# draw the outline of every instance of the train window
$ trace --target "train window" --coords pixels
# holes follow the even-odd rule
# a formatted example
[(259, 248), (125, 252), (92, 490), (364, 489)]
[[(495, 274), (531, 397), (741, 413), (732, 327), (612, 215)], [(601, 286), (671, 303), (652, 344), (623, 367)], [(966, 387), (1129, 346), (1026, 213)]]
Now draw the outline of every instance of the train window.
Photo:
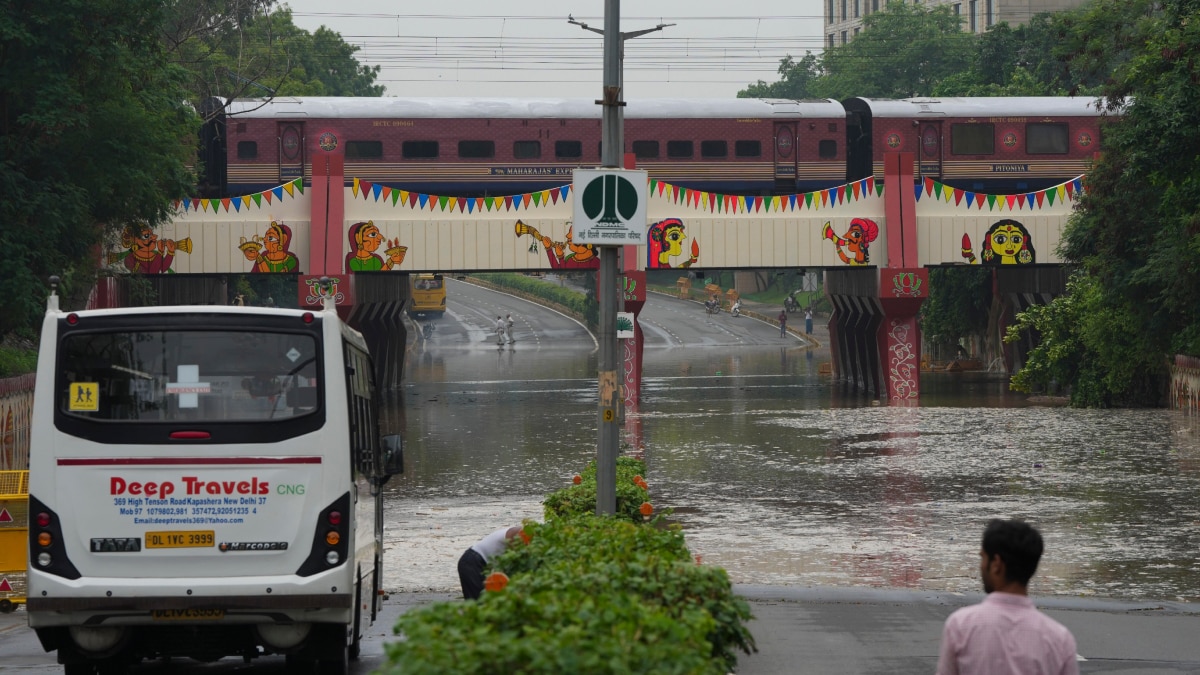
[(402, 156), (406, 159), (435, 159), (439, 157), (439, 147), (437, 141), (405, 141), (402, 145)]
[(540, 141), (515, 141), (513, 144), (513, 155), (515, 159), (536, 159), (541, 157), (541, 150)]
[(1069, 132), (1067, 123), (1028, 123), (1026, 127), (1026, 151), (1030, 154), (1067, 154), (1069, 150)]
[(458, 142), (458, 156), (461, 158), (491, 158), (495, 156), (495, 145), (494, 141), (473, 141), (467, 140)]
[(955, 155), (983, 155), (994, 154), (994, 125), (989, 123), (976, 123), (972, 124), (951, 124), (951, 153)]
[(722, 158), (728, 156), (728, 145), (726, 141), (722, 140), (707, 140), (701, 142), (701, 156), (707, 158)]
[(659, 157), (660, 149), (660, 143), (657, 141), (644, 141), (633, 141), (631, 145), (635, 157), (639, 159), (655, 159)]
[(257, 142), (253, 141), (239, 141), (237, 144), (237, 159), (254, 159), (258, 157)]
[(581, 141), (567, 141), (555, 141), (555, 155), (557, 159), (578, 159), (582, 157), (582, 145)]
[(677, 141), (667, 141), (667, 156), (670, 158), (693, 158), (694, 150), (693, 142), (689, 140), (681, 140)]
[(355, 141), (351, 140), (346, 142), (345, 151), (345, 159), (379, 159), (383, 157), (383, 149), (381, 141)]
[(735, 156), (740, 157), (760, 157), (762, 154), (761, 142), (756, 140), (739, 140), (735, 142)]
[(837, 141), (833, 140), (820, 140), (818, 145), (819, 157), (822, 159), (834, 159), (838, 157)]

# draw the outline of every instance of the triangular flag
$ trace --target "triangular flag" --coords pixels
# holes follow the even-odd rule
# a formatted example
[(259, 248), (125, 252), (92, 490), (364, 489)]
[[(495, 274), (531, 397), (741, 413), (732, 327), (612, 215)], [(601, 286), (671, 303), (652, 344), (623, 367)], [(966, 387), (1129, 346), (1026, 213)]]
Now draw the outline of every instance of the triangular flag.
[(522, 196), (522, 205), (525, 209), (529, 209), (529, 204), (532, 200), (532, 194), (527, 193)]
[(808, 208), (812, 209), (812, 202), (814, 193), (810, 192), (804, 194), (805, 202)]
[(943, 184), (942, 189), (942, 200), (949, 203), (953, 195), (954, 189), (951, 187)]
[(561, 198), (565, 201), (569, 194), (571, 189), (571, 185), (566, 185), (561, 188)]
[(356, 178), (353, 178), (352, 187), (352, 195), (357, 198), (359, 194), (360, 183), (360, 179)]
[(1013, 205), (1017, 200), (1015, 195), (1007, 195), (1005, 200), (1010, 211), (1013, 210)]
[(845, 203), (845, 198), (846, 186), (842, 185), (837, 188), (837, 203), (841, 204)]
[(241, 207), (242, 203), (242, 198), (234, 198), (231, 203), (234, 206), (235, 212), (240, 212)]
[(934, 187), (934, 181), (930, 178), (926, 177), (924, 180), (924, 184), (927, 195), (931, 195)]
[(559, 189), (553, 189), (548, 191), (552, 204), (557, 204), (559, 196)]
[(466, 200), (462, 198), (454, 197), (449, 197), (449, 209), (451, 212), (457, 207), (461, 213), (464, 209), (465, 205), (464, 203)]
[(853, 198), (857, 201), (860, 196), (860, 182), (856, 182), (852, 184), (852, 190)]
[(707, 193), (707, 201), (706, 199), (708, 205), (707, 210), (711, 212), (715, 211), (717, 194), (713, 193)]
[(512, 210), (512, 206), (513, 196), (505, 196), (504, 201), (506, 210)]
[(915, 200), (919, 202), (922, 196), (922, 186), (918, 184), (919, 185), (914, 185), (915, 196)]
[(1036, 196), (1036, 200), (1038, 208), (1043, 208), (1043, 202), (1045, 195), (1045, 191), (1039, 191), (1035, 194)]
[(285, 183), (282, 187), (290, 196), (294, 196), (294, 184), (289, 182), (290, 183)]
[[(956, 206), (960, 205), (962, 199), (964, 194), (964, 191), (960, 189), (954, 189), (953, 194), (954, 198), (954, 202)], [(968, 202), (968, 208), (970, 205)]]
[(262, 193), (257, 193), (251, 196), (256, 206), (261, 207)]
[(194, 210), (199, 210), (200, 208), (200, 199), (193, 198), (191, 201), (193, 211)]
[(437, 199), (438, 206), (440, 207), (440, 210), (445, 211), (446, 205), (449, 200), (449, 198), (445, 196), (438, 196)]
[(875, 183), (874, 178), (875, 177), (871, 176), (866, 179), (867, 188), (866, 190), (868, 194), (875, 191)]
[(1017, 194), (1017, 200), (1018, 210), (1022, 209), (1024, 205), (1026, 196), (1025, 194)]
[(392, 205), (395, 206), (401, 198), (405, 196), (404, 191), (396, 189), (391, 190), (391, 195)]
[(541, 201), (542, 193), (532, 193), (531, 197), (533, 202), (535, 206), (540, 206)]
[(494, 197), (485, 197), (484, 201), (486, 208), (489, 212), (492, 210), (495, 199)]
[(484, 202), (483, 198), (476, 198), (475, 201), (475, 207), (477, 210), (482, 211), (483, 209), (483, 202)]
[(231, 202), (230, 198), (222, 198), (221, 203), (224, 207), (225, 211), (228, 212), (230, 206), (230, 202)]
[(971, 192), (966, 192), (965, 195), (966, 195), (967, 207), (970, 208), (974, 201), (975, 197), (975, 193)]
[(794, 211), (796, 208), (797, 198), (797, 194), (793, 193), (793, 194), (789, 195), (789, 210)]
[(996, 195), (987, 195), (987, 201), (989, 206), (989, 210), (993, 210), (996, 200)]
[(410, 193), (410, 198), (414, 196), (419, 204), (420, 209), (424, 209), (428, 200), (428, 195), (421, 193)]
[(374, 201), (378, 202), (381, 195), (383, 186), (377, 184), (371, 185), (371, 190)]
[(875, 183), (875, 190), (878, 196), (881, 197), (883, 196), (885, 185), (884, 187), (884, 183)]
[(985, 195), (981, 193), (976, 193), (977, 208), (981, 210), (986, 200)]
[(383, 186), (381, 195), (385, 203), (390, 197), (393, 189), (387, 186)]

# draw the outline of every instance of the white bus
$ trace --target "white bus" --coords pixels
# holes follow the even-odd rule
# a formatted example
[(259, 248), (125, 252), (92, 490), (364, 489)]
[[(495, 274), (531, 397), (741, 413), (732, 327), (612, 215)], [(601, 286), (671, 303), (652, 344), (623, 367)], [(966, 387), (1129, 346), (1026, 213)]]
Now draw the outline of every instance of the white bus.
[(121, 672), (143, 658), (186, 657), (203, 660), (285, 653), (290, 672), (344, 673), (358, 653), (363, 628), (376, 618), (382, 594), (382, 488), (390, 476), (403, 471), (400, 436), (380, 437), (371, 362), (362, 336), (341, 322), (330, 302), (317, 312), (240, 307), (186, 306), (63, 312), (51, 294), (41, 336), (31, 438), (28, 620), (46, 650), (55, 650), (66, 675)]

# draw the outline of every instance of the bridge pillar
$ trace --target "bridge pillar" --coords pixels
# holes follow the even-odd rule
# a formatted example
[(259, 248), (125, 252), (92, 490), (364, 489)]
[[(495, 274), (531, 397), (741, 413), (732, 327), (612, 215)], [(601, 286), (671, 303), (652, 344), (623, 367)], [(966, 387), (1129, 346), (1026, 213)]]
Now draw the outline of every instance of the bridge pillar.
[(921, 304), (928, 295), (928, 271), (918, 266), (918, 259), (912, 153), (887, 153), (884, 157), (887, 256), (879, 268), (853, 267), (825, 271), (825, 289), (835, 309), (830, 325), (835, 376), (893, 404), (914, 403), (919, 397), (920, 350), (921, 337), (917, 317)]

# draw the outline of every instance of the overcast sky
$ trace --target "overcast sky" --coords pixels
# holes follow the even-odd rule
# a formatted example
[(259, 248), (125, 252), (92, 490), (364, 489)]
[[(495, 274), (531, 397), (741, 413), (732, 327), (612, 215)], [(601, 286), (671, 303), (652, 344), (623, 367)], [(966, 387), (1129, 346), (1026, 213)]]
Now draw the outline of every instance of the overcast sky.
[[(444, 0), (436, 3), (411, 0), (286, 0), (299, 27), (312, 31), (323, 25), (340, 33), (345, 41), (362, 49), (355, 55), (365, 64), (383, 66), (376, 83), (384, 85), (388, 96), (433, 96), (600, 97), (603, 60), (602, 37), (567, 22), (568, 16), (603, 30), (605, 0)], [(627, 0), (621, 3), (621, 32), (628, 33), (665, 24), (677, 24), (626, 42), (625, 67), (626, 97), (676, 97), (729, 98), (755, 80), (776, 81), (779, 61), (785, 56), (802, 57), (806, 50), (819, 54), (822, 44), (822, 0)]]

